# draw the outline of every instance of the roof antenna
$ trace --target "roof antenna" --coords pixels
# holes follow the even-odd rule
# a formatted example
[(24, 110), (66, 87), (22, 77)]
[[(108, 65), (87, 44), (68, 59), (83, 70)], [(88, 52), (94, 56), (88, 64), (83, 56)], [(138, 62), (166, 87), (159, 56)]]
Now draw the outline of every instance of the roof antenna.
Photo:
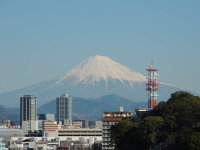
[(151, 68), (155, 67), (154, 66), (154, 62), (155, 61), (151, 60), (151, 65), (152, 63)]

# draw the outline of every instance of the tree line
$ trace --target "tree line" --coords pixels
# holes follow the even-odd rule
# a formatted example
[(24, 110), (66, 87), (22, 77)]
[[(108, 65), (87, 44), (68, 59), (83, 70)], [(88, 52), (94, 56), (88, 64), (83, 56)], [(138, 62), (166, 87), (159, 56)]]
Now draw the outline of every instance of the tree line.
[(167, 102), (160, 102), (155, 108), (150, 111), (148, 111), (140, 118), (136, 117), (125, 119), (117, 124), (113, 125), (111, 128), (111, 143), (115, 145), (115, 150), (180, 150), (200, 150), (200, 97), (191, 94), (183, 91), (179, 91), (172, 94), (170, 98)]

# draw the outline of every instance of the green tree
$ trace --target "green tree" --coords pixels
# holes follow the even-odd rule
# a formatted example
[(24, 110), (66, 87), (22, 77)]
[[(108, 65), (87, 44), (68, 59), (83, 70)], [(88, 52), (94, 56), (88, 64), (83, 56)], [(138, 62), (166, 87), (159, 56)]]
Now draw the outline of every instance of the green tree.
[(148, 149), (159, 142), (162, 133), (161, 131), (164, 124), (164, 120), (162, 117), (156, 116), (149, 116), (145, 118), (144, 118), (140, 124), (139, 125), (133, 121), (129, 120), (124, 120), (115, 125), (111, 127), (111, 141), (114, 145), (115, 143), (115, 149), (118, 150), (131, 150), (134, 148), (133, 147), (138, 150)]
[(162, 102), (157, 105), (154, 109), (147, 113), (145, 117), (139, 122), (135, 119), (129, 120), (125, 120), (115, 125), (111, 129), (111, 134), (112, 142), (115, 144), (116, 150), (130, 150), (134, 149), (139, 150), (145, 150), (161, 148), (164, 150), (175, 150), (179, 149), (188, 150), (200, 150), (200, 98), (191, 94), (187, 92), (183, 92), (179, 91), (181, 92), (176, 92), (172, 94), (170, 99), (166, 102)]
[(191, 128), (185, 126), (181, 129), (179, 134), (177, 134), (176, 138), (175, 136), (174, 142), (168, 143), (170, 144), (166, 145), (168, 146), (162, 149), (172, 150), (176, 150), (178, 149), (185, 150), (200, 150), (200, 132), (198, 132)]
[(102, 150), (102, 144), (100, 143), (94, 143), (92, 146), (92, 150)]
[(162, 135), (162, 131), (164, 124), (164, 119), (162, 117), (158, 116), (149, 116), (147, 117), (142, 120), (138, 129), (139, 129), (141, 134), (140, 137), (142, 137), (143, 141), (144, 149), (149, 149), (160, 142), (162, 138), (161, 139)]
[(124, 149), (125, 150), (126, 150), (129, 143), (127, 142), (131, 139), (127, 139), (129, 138), (127, 135), (127, 134), (131, 128), (132, 129), (137, 128), (137, 124), (132, 122), (130, 119), (125, 119), (127, 120), (123, 120), (115, 125), (111, 126), (111, 136), (110, 134), (111, 139), (111, 143), (114, 144), (115, 144), (115, 148), (118, 150)]

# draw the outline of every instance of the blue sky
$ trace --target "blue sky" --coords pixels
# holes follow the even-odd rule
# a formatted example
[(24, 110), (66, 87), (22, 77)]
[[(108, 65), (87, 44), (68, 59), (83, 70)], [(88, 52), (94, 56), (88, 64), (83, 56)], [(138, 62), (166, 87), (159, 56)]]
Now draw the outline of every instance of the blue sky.
[(20, 88), (53, 78), (67, 71), (84, 60), (91, 56), (98, 55), (107, 56), (116, 61), (124, 65), (145, 75), (147, 74), (145, 70), (149, 66), (152, 59), (155, 61), (155, 66), (159, 68), (160, 80), (171, 83), (177, 86), (194, 91), (200, 91), (200, 71), (199, 67), (200, 61), (200, 8), (200, 0), (176, 0), (170, 1), (152, 0), (140, 1), (103, 0), (99, 1), (89, 0), (73, 0), (75, 1), (65, 0), (56, 1), (50, 0), (41, 0), (30, 1), (24, 0), (12, 1), (0, 0), (0, 93)]

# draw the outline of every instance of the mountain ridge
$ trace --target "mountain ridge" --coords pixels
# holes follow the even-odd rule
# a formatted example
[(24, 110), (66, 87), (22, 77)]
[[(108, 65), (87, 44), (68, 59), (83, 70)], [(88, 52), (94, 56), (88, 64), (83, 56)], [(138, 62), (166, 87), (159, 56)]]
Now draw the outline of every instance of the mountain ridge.
[[(72, 109), (73, 119), (82, 120), (84, 119), (89, 120), (100, 120), (103, 116), (103, 112), (106, 111), (115, 111), (119, 110), (119, 107), (122, 106), (124, 107), (124, 110), (134, 111), (134, 108), (139, 107), (144, 107), (148, 104), (145, 102), (135, 102), (119, 96), (114, 94), (112, 95), (106, 95), (96, 99), (91, 100), (78, 97), (72, 97)], [(45, 104), (38, 108), (38, 113), (55, 113), (56, 111), (56, 100), (53, 100), (46, 104)]]
[[(146, 85), (145, 84), (147, 80), (146, 76), (143, 75), (118, 63), (107, 57), (103, 56), (94, 56), (90, 57), (62, 75), (53, 79), (45, 81), (23, 88), (13, 91), (0, 94), (1, 104), (5, 106), (12, 107), (16, 107), (16, 105), (19, 105), (19, 100), (22, 95), (32, 94), (38, 98), (38, 105), (40, 106), (59, 96), (63, 93), (68, 93), (72, 96), (86, 98), (97, 98), (106, 95), (115, 94), (124, 97), (133, 101), (143, 101), (147, 99)], [(159, 91), (160, 95), (160, 100), (166, 100), (170, 95), (173, 92), (180, 90), (181, 89), (166, 83), (160, 82), (159, 86), (161, 90)]]
[[(144, 107), (147, 105), (146, 102), (135, 102), (119, 96), (117, 95), (106, 95), (96, 99), (88, 99), (77, 97), (72, 97), (72, 111), (73, 119), (76, 120), (84, 120), (82, 119), (91, 120), (100, 120), (103, 114), (103, 111), (114, 111), (119, 110), (119, 107), (122, 106), (124, 107), (124, 110), (128, 110), (133, 111), (135, 107)], [(20, 114), (20, 108), (7, 108), (1, 105), (0, 106), (0, 120), (12, 120), (13, 125), (17, 125), (19, 124)], [(37, 114), (42, 114), (51, 113), (56, 114), (56, 101), (55, 99), (37, 108)]]

